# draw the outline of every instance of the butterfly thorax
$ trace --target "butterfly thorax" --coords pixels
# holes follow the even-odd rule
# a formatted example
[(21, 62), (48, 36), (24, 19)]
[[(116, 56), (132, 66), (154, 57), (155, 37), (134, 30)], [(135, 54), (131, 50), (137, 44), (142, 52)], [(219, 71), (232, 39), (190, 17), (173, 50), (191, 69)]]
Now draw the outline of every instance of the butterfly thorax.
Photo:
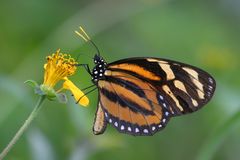
[(95, 55), (94, 60), (95, 66), (92, 71), (92, 80), (95, 85), (98, 81), (98, 80), (106, 78), (104, 77), (104, 73), (106, 69), (107, 64), (103, 58), (98, 55)]

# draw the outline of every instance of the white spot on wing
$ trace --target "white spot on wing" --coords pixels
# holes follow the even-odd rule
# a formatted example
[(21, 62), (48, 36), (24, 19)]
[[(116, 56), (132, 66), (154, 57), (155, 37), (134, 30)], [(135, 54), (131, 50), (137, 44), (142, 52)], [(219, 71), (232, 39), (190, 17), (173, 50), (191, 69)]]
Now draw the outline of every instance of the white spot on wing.
[(105, 111), (105, 117), (108, 117), (108, 115)]
[(208, 79), (211, 84), (213, 84), (213, 79), (209, 77)]
[(167, 64), (168, 62), (165, 61), (152, 58), (148, 58), (147, 61), (150, 62), (155, 62)]
[(200, 99), (204, 99), (204, 93), (198, 89), (197, 88), (197, 92)]
[(121, 130), (124, 130), (125, 129), (124, 125), (121, 125)]
[(118, 123), (116, 122), (113, 124), (117, 127), (118, 127)]
[(137, 128), (135, 128), (135, 132), (138, 133), (139, 131), (139, 129)]
[(194, 99), (192, 97), (191, 101), (192, 99), (192, 102), (195, 107), (198, 106), (198, 102)]
[(207, 92), (207, 94), (210, 98), (211, 95), (211, 92)]
[(175, 79), (175, 76), (171, 68), (170, 69), (170, 65), (168, 64), (159, 63), (160, 67), (163, 69), (167, 76), (167, 80), (170, 80)]
[(186, 67), (182, 67), (182, 69), (186, 71), (186, 72), (197, 80), (199, 80), (198, 75), (198, 73), (194, 70), (190, 68)]
[(214, 88), (212, 86), (208, 86), (210, 91), (211, 90)]
[(194, 85), (198, 88), (197, 91), (198, 95), (200, 99), (204, 99), (204, 95), (203, 90), (204, 92), (203, 88), (203, 84), (199, 81), (199, 74), (194, 70), (187, 67), (183, 67), (182, 69), (186, 71), (188, 74), (192, 76), (191, 79)]
[(184, 83), (178, 80), (174, 80), (174, 83), (175, 87), (181, 90), (187, 94), (188, 94), (186, 89)]
[(156, 128), (154, 125), (152, 128), (152, 130), (153, 132)]
[(149, 132), (148, 129), (144, 129), (143, 131), (144, 133), (148, 133)]
[(178, 100), (175, 96), (167, 85), (163, 85), (163, 87), (162, 87), (165, 93), (169, 95), (174, 101), (177, 107), (182, 111), (183, 111), (183, 109)]
[(163, 105), (166, 109), (167, 108), (166, 103), (163, 103)]
[(131, 127), (128, 127), (128, 131), (132, 132), (130, 131), (132, 131)]
[(193, 78), (192, 79), (191, 77), (192, 81), (196, 87), (202, 91), (203, 91), (203, 84), (199, 81)]
[(166, 121), (165, 117), (162, 121), (164, 124)]
[(162, 95), (159, 95), (159, 97), (162, 101), (164, 99)]

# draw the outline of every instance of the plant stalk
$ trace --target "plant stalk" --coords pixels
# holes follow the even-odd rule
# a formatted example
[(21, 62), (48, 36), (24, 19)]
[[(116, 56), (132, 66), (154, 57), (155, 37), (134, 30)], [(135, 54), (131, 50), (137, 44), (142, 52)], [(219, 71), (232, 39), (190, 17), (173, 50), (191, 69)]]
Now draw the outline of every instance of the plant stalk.
[(8, 144), (1, 153), (0, 156), (0, 160), (2, 160), (8, 153), (19, 139), (25, 131), (29, 126), (36, 116), (41, 108), (42, 108), (41, 105), (42, 107), (41, 103), (42, 104), (45, 98), (45, 96), (40, 96), (40, 97), (36, 105), (35, 106), (35, 107), (29, 116), (25, 121), (24, 123), (16, 133), (14, 136)]

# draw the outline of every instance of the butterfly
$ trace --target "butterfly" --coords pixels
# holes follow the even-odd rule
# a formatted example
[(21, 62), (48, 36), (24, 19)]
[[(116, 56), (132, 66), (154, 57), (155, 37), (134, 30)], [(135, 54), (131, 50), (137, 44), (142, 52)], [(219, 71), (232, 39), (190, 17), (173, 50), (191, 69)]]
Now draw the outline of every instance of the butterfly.
[[(209, 102), (213, 95), (216, 87), (216, 83), (213, 77), (203, 70), (193, 66), (179, 62), (166, 59), (149, 57), (136, 57), (119, 60), (108, 64), (100, 55), (97, 48), (98, 53), (94, 57), (95, 66), (91, 71), (87, 64), (86, 68), (92, 77), (92, 81), (98, 90), (98, 105), (93, 126), (93, 133), (96, 135), (104, 133), (109, 123), (120, 132), (136, 136), (151, 136), (165, 128), (167, 124), (172, 117), (183, 115), (197, 111)], [(75, 32), (91, 43), (96, 47), (96, 46), (80, 26), (81, 33)]]

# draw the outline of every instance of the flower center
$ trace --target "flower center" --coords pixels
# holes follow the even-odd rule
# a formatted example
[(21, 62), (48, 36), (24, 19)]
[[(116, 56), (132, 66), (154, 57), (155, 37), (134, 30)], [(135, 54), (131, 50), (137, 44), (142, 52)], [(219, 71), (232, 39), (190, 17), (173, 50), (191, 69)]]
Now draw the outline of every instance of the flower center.
[(59, 81), (64, 78), (70, 76), (74, 74), (77, 68), (76, 66), (77, 62), (76, 63), (75, 59), (71, 58), (71, 56), (67, 54), (61, 54), (59, 49), (58, 51), (50, 56), (47, 57), (47, 62), (44, 66), (45, 69), (44, 82), (43, 84), (47, 86), (52, 87)]

